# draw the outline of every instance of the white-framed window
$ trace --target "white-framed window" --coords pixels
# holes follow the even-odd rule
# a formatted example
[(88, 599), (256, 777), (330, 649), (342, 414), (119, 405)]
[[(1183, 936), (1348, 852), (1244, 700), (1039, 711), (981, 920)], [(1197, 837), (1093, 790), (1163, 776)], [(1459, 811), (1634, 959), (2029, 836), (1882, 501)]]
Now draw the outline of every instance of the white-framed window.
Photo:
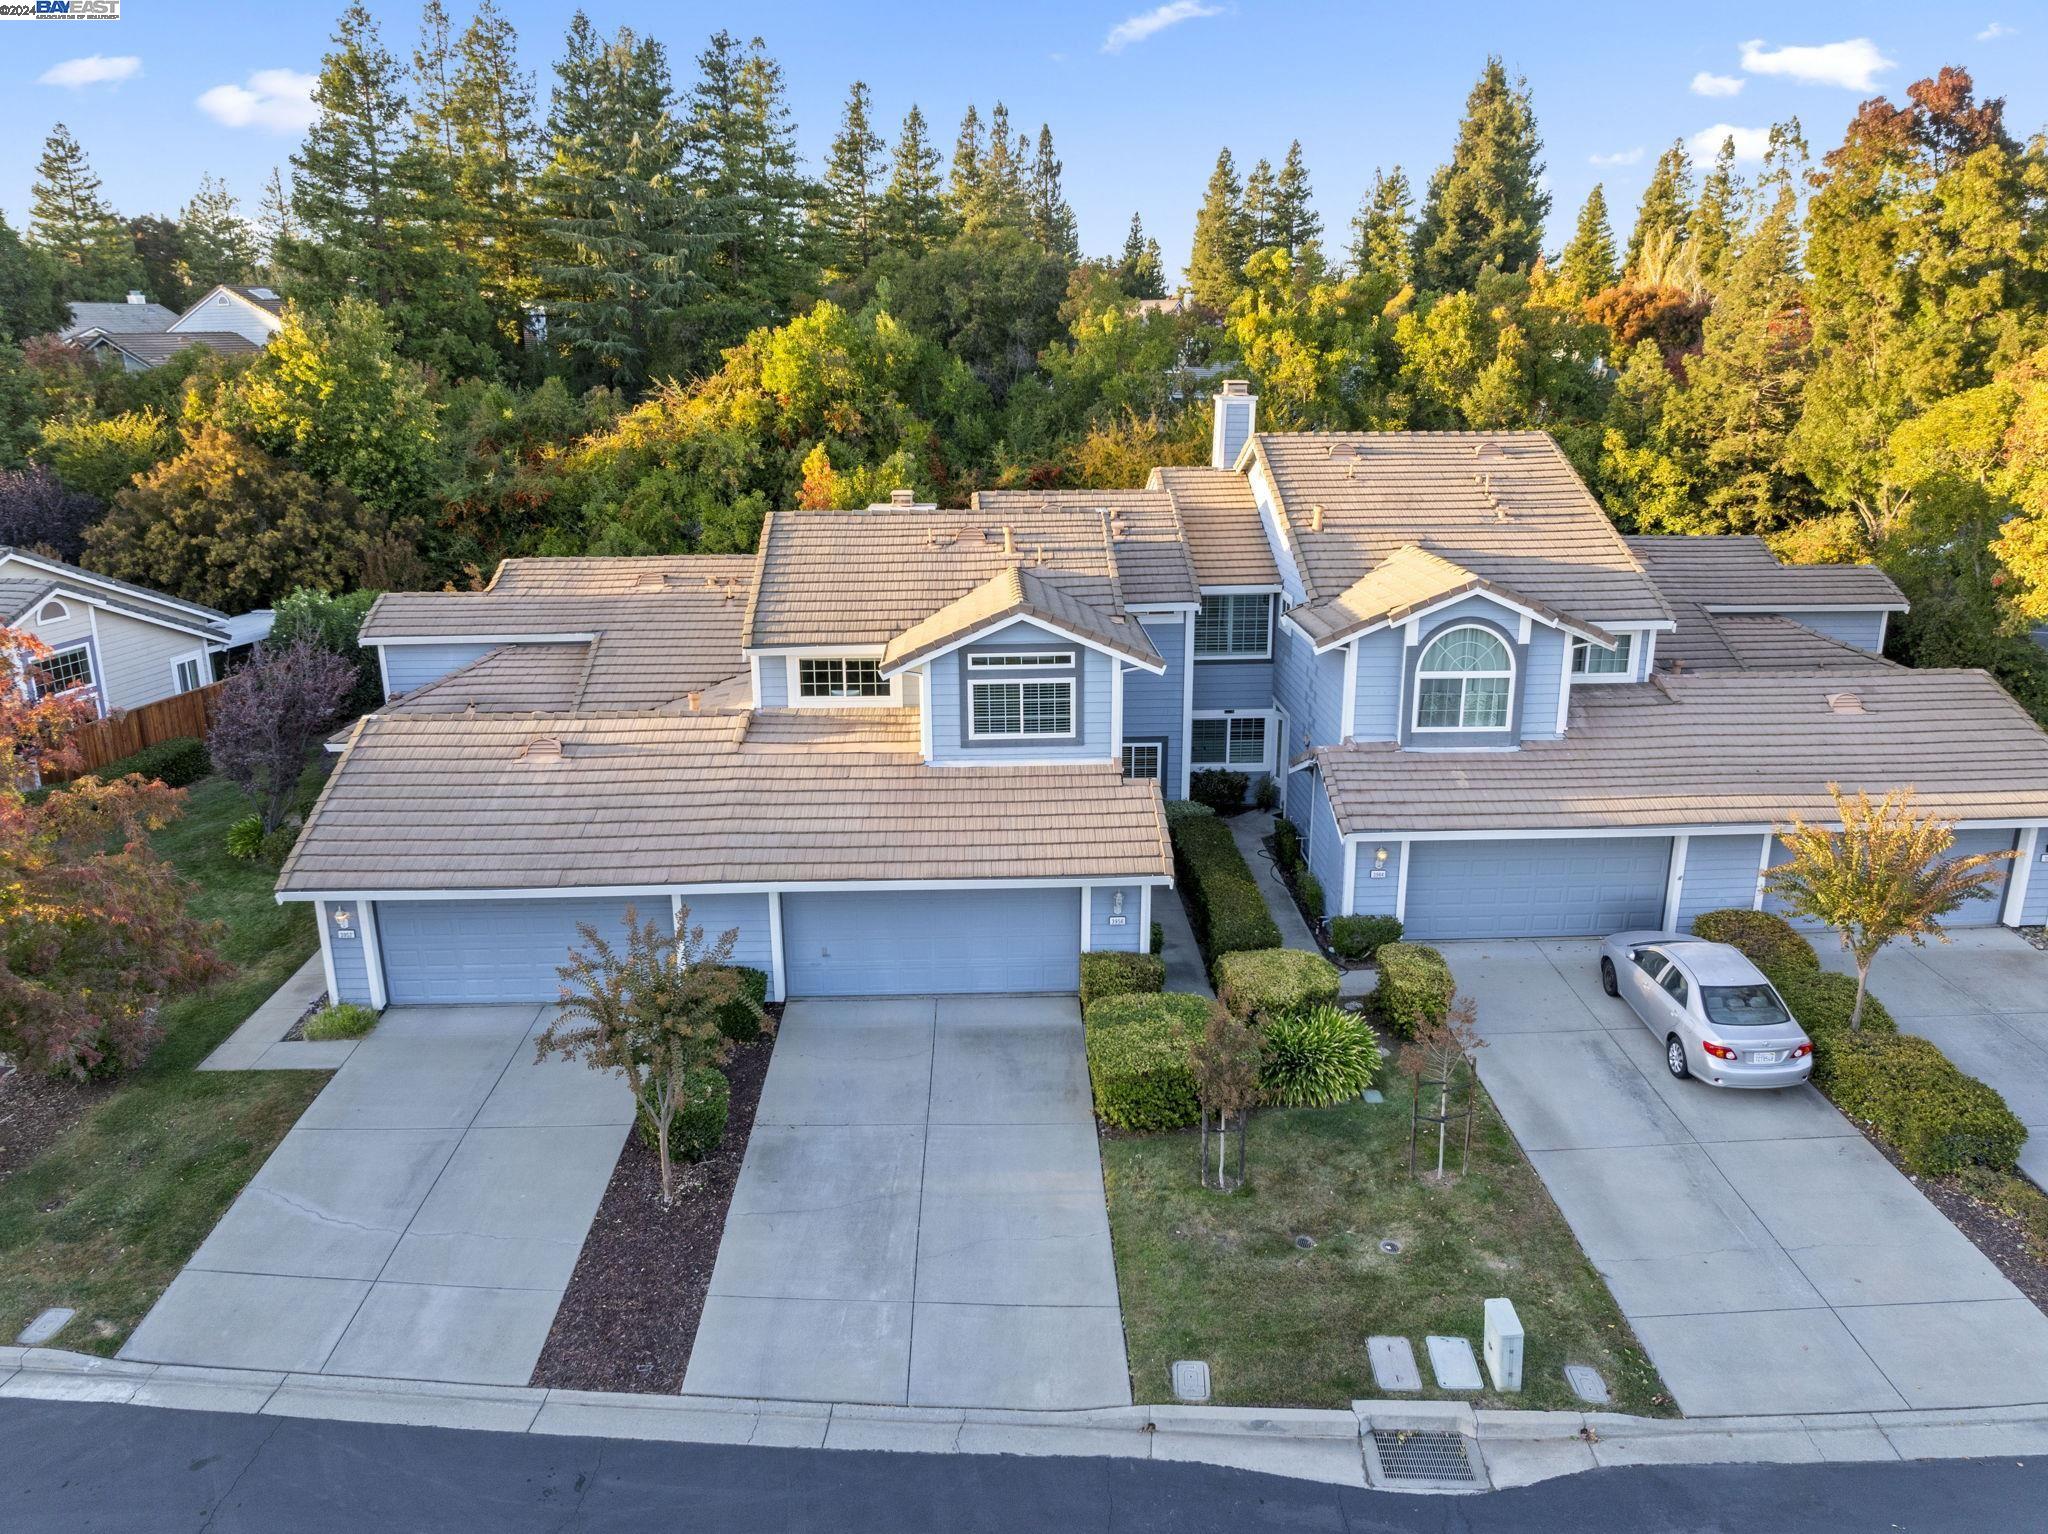
[(39, 667), (48, 680), (51, 692), (60, 693), (95, 684), (89, 646), (82, 645), (54, 651), (42, 659)]
[(1072, 738), (1075, 734), (1074, 707), (1075, 687), (1072, 678), (1055, 680), (975, 681), (971, 685), (970, 734), (973, 739)]
[(1071, 669), (1075, 663), (1072, 651), (1019, 651), (1015, 652), (979, 652), (968, 655), (969, 670), (1064, 669)]
[(1627, 681), (1633, 677), (1633, 634), (1624, 633), (1617, 636), (1617, 644), (1610, 650), (1583, 640), (1574, 640), (1572, 656), (1572, 674), (1576, 677), (1605, 681)]
[(177, 693), (192, 692), (206, 683), (204, 656), (192, 656), (177, 661), (174, 666), (174, 685)]
[(61, 600), (51, 599), (37, 612), (37, 621), (43, 623), (52, 623), (64, 621), (70, 617), (69, 608)]
[(1123, 776), (1127, 779), (1157, 780), (1162, 777), (1163, 751), (1158, 742), (1130, 742), (1122, 747)]
[(1514, 658), (1506, 643), (1493, 631), (1474, 625), (1459, 625), (1436, 634), (1425, 647), (1418, 662), (1413, 727), (1417, 732), (1500, 732), (1510, 729)]
[(799, 657), (797, 664), (798, 697), (806, 699), (871, 699), (889, 697), (891, 690), (889, 681), (881, 677), (877, 659), (847, 657)]
[(1205, 595), (1195, 620), (1194, 653), (1197, 658), (1224, 658), (1243, 659), (1264, 658), (1270, 655), (1272, 597), (1268, 593)]
[(1239, 713), (1228, 715), (1197, 716), (1192, 721), (1190, 763), (1194, 768), (1223, 767), (1253, 770), (1269, 769), (1270, 748), (1275, 732), (1270, 716), (1263, 713)]

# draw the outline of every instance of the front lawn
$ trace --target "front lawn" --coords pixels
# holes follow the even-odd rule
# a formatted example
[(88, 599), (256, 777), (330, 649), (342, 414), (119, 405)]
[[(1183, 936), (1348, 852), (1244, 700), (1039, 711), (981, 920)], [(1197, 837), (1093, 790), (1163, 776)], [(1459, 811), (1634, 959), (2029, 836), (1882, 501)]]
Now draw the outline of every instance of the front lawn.
[(112, 1355), (327, 1079), (323, 1072), (194, 1072), (194, 1067), (312, 954), (318, 943), (309, 906), (273, 901), (274, 869), (227, 858), (222, 843), (228, 825), (248, 813), (247, 802), (224, 780), (209, 778), (191, 787), (187, 815), (156, 838), (157, 849), (199, 887), (191, 907), (226, 927), (220, 950), (234, 971), (215, 985), (165, 1007), (165, 1037), (148, 1062), (27, 1166), (0, 1184), (0, 1342), (9, 1341), (44, 1306), (66, 1304), (80, 1312), (53, 1345)]
[[(1402, 1335), (1412, 1340), (1425, 1381), (1431, 1379), (1423, 1338), (1430, 1333), (1466, 1336), (1479, 1350), (1485, 1297), (1512, 1298), (1527, 1334), (1524, 1391), (1512, 1397), (1481, 1396), (1479, 1405), (1578, 1408), (1562, 1377), (1566, 1362), (1591, 1364), (1607, 1379), (1617, 1411), (1664, 1415), (1675, 1410), (1610, 1294), (1488, 1102), (1474, 1131), (1471, 1175), (1439, 1187), (1408, 1175), (1408, 1078), (1393, 1074), (1384, 1104), (1256, 1113), (1250, 1125), (1245, 1190), (1225, 1197), (1196, 1184), (1196, 1144), (1188, 1133), (1104, 1139), (1101, 1149), (1135, 1399), (1168, 1402), (1170, 1365), (1177, 1359), (1207, 1359), (1218, 1404), (1342, 1408), (1355, 1399), (1380, 1398), (1367, 1358), (1368, 1335)], [(1380, 1249), (1388, 1238), (1401, 1244), (1398, 1255)]]

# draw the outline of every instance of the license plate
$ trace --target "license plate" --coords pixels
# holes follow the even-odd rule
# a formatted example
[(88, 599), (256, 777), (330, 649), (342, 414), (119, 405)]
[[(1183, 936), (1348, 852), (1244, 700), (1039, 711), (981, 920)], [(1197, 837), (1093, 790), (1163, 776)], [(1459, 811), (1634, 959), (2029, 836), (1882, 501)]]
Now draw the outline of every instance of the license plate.
[(1752, 1054), (1750, 1058), (1752, 1063), (1763, 1065), (1776, 1064), (1781, 1060), (1781, 1052), (1775, 1051), (1759, 1051)]

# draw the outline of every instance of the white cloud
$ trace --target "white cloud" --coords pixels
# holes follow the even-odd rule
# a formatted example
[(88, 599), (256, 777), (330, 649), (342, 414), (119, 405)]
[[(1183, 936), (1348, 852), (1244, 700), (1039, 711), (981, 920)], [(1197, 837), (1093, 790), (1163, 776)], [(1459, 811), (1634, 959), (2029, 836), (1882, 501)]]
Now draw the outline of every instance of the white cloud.
[(302, 133), (315, 119), (316, 111), (311, 98), (317, 83), (316, 76), (287, 69), (269, 69), (253, 72), (245, 85), (224, 84), (211, 88), (197, 98), (196, 105), (216, 121), (233, 128), (254, 127), (277, 133)]
[(1143, 42), (1162, 31), (1190, 20), (1214, 16), (1221, 13), (1222, 6), (1202, 4), (1200, 0), (1170, 0), (1152, 10), (1129, 17), (1111, 29), (1101, 47), (1104, 53), (1119, 53), (1132, 44)]
[(1769, 50), (1759, 38), (1741, 44), (1741, 66), (1752, 74), (1784, 76), (1805, 84), (1832, 85), (1855, 90), (1874, 90), (1878, 73), (1894, 67), (1894, 61), (1883, 56), (1870, 38), (1856, 38), (1845, 41), (1811, 46), (1789, 46)]
[(1690, 141), (1694, 156), (1704, 160), (1711, 159), (1718, 154), (1724, 141), (1733, 138), (1735, 146), (1735, 155), (1738, 162), (1756, 162), (1762, 160), (1769, 148), (1771, 130), (1767, 127), (1748, 128), (1719, 123), (1693, 134)]
[(135, 56), (107, 56), (95, 54), (62, 62), (51, 67), (38, 77), (39, 84), (75, 89), (101, 84), (116, 85), (141, 74), (141, 60)]
[(1640, 163), (1644, 159), (1645, 151), (1643, 147), (1637, 146), (1626, 150), (1609, 153), (1596, 153), (1589, 156), (1589, 163), (1598, 166), (1628, 166)]
[(2017, 30), (2000, 22), (1993, 21), (1975, 35), (1975, 41), (1987, 42), (2014, 35)]
[(1690, 90), (1697, 95), (1716, 98), (1732, 97), (1740, 93), (1746, 82), (1738, 77), (1715, 74), (1706, 70), (1695, 74), (1690, 84)]

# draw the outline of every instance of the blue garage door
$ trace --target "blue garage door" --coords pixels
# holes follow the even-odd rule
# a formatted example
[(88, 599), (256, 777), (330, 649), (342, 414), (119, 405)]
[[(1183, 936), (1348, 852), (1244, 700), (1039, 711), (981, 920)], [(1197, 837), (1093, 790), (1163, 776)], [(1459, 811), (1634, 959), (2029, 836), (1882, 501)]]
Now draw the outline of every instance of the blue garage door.
[(1405, 923), (1408, 935), (1423, 940), (1494, 937), (1593, 936), (1630, 928), (1654, 928), (1661, 924), (1670, 852), (1669, 837), (1476, 841), (1419, 841), (1411, 844)]
[(608, 939), (623, 945), (625, 911), (632, 906), (642, 921), (655, 918), (668, 927), (672, 898), (661, 891), (633, 899), (588, 899), (482, 900), (380, 903), (375, 910), (391, 1003), (402, 1004), (554, 1001), (561, 984), (555, 970), (581, 942), (577, 924), (589, 923)]
[(1080, 907), (1077, 889), (1032, 889), (1012, 891), (971, 890), (788, 894), (781, 899), (787, 989), (794, 996), (1056, 992), (1077, 990)]
[[(2008, 860), (1997, 868), (1998, 877), (1989, 895), (1968, 900), (1940, 921), (1946, 927), (1994, 926), (2002, 923), (2005, 898), (2011, 876), (2012, 862)], [(1955, 833), (1950, 856), (1955, 858), (2010, 851), (2016, 846), (2017, 831), (2013, 829), (1959, 831)], [(1764, 903), (1764, 910), (1787, 916), (1797, 928), (1810, 932), (1824, 932), (1830, 930), (1822, 924), (1803, 918), (1791, 917), (1780, 897), (1767, 890)], [(1783, 863), (1791, 856), (1782, 843), (1773, 839), (1772, 866)]]

